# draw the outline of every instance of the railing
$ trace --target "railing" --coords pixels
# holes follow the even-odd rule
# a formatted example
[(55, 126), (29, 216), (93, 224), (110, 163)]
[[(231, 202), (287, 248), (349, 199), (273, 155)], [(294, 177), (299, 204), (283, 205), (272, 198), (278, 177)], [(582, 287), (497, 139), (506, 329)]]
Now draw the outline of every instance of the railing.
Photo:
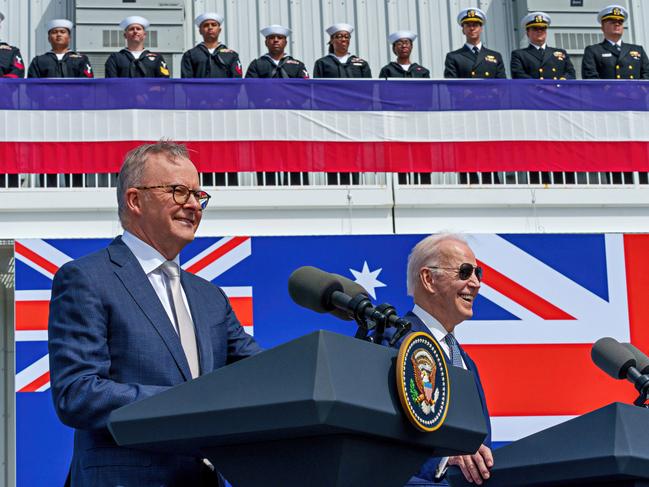
[[(431, 173), (336, 173), (290, 172), (251, 172), (229, 173), (201, 172), (200, 177), (201, 187), (235, 188), (240, 187), (300, 187), (383, 186), (392, 177), (395, 184), (402, 186), (461, 187), (516, 187), (535, 186), (560, 187), (594, 187), (639, 186), (649, 185), (649, 173), (645, 172), (502, 172), (456, 173), (441, 172)], [(117, 173), (104, 174), (90, 173), (88, 174), (0, 174), (0, 188), (23, 189), (35, 189), (115, 188), (117, 183)]]

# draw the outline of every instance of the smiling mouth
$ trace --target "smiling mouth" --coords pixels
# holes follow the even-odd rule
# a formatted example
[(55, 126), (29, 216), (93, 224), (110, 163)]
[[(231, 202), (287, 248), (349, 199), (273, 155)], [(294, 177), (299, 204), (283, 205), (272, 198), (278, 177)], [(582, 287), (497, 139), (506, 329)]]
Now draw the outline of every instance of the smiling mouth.
[(474, 296), (470, 294), (461, 294), (459, 295), (461, 299), (469, 303), (472, 303), (474, 300)]

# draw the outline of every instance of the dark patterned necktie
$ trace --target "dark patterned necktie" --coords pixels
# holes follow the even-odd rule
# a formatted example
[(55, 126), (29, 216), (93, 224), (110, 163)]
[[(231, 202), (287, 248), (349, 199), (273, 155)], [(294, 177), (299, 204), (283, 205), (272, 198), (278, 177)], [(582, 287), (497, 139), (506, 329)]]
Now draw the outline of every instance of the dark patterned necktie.
[(474, 46), (472, 50), (473, 50), (473, 52), (476, 56), (478, 55), (480, 51), (478, 47), (476, 46)]
[(451, 362), (453, 366), (463, 368), (463, 364), (460, 350), (457, 341), (452, 333), (448, 333), (444, 339), (449, 347), (449, 353)]

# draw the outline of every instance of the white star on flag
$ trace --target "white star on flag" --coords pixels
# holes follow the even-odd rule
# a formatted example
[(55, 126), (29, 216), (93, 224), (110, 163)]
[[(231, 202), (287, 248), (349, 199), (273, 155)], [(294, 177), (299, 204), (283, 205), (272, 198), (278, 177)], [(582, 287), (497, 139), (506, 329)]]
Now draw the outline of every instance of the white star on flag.
[(366, 289), (373, 299), (376, 299), (375, 288), (382, 287), (386, 287), (386, 284), (376, 279), (382, 270), (382, 267), (374, 271), (370, 271), (367, 263), (365, 260), (361, 272), (351, 269), (348, 270), (353, 274), (356, 283), (360, 285), (365, 289)]

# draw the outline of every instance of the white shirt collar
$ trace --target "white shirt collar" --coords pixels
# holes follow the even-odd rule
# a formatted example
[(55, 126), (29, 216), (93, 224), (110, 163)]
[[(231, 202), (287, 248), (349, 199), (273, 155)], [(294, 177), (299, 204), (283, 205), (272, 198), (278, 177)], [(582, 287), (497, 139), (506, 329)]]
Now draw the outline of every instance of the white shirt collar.
[(481, 51), (482, 49), (482, 42), (479, 42), (478, 44), (474, 46), (474, 45), (467, 43), (465, 43), (465, 45), (469, 50), (473, 51), (473, 48), (476, 47)]
[[(128, 231), (123, 231), (122, 240), (132, 252), (140, 264), (142, 268), (147, 275), (161, 266), (167, 259), (155, 249)], [(179, 266), (179, 257), (178, 255), (172, 260)]]
[(548, 43), (545, 43), (540, 46), (536, 45), (537, 44), (529, 43), (538, 50), (539, 49), (545, 49), (547, 44)]
[(415, 304), (412, 311), (426, 326), (431, 332), (436, 340), (441, 343), (448, 333), (441, 323), (429, 313), (425, 310), (416, 304)]
[(617, 43), (612, 41), (608, 39), (606, 39), (611, 45), (616, 46), (622, 46), (622, 40), (618, 41)]

